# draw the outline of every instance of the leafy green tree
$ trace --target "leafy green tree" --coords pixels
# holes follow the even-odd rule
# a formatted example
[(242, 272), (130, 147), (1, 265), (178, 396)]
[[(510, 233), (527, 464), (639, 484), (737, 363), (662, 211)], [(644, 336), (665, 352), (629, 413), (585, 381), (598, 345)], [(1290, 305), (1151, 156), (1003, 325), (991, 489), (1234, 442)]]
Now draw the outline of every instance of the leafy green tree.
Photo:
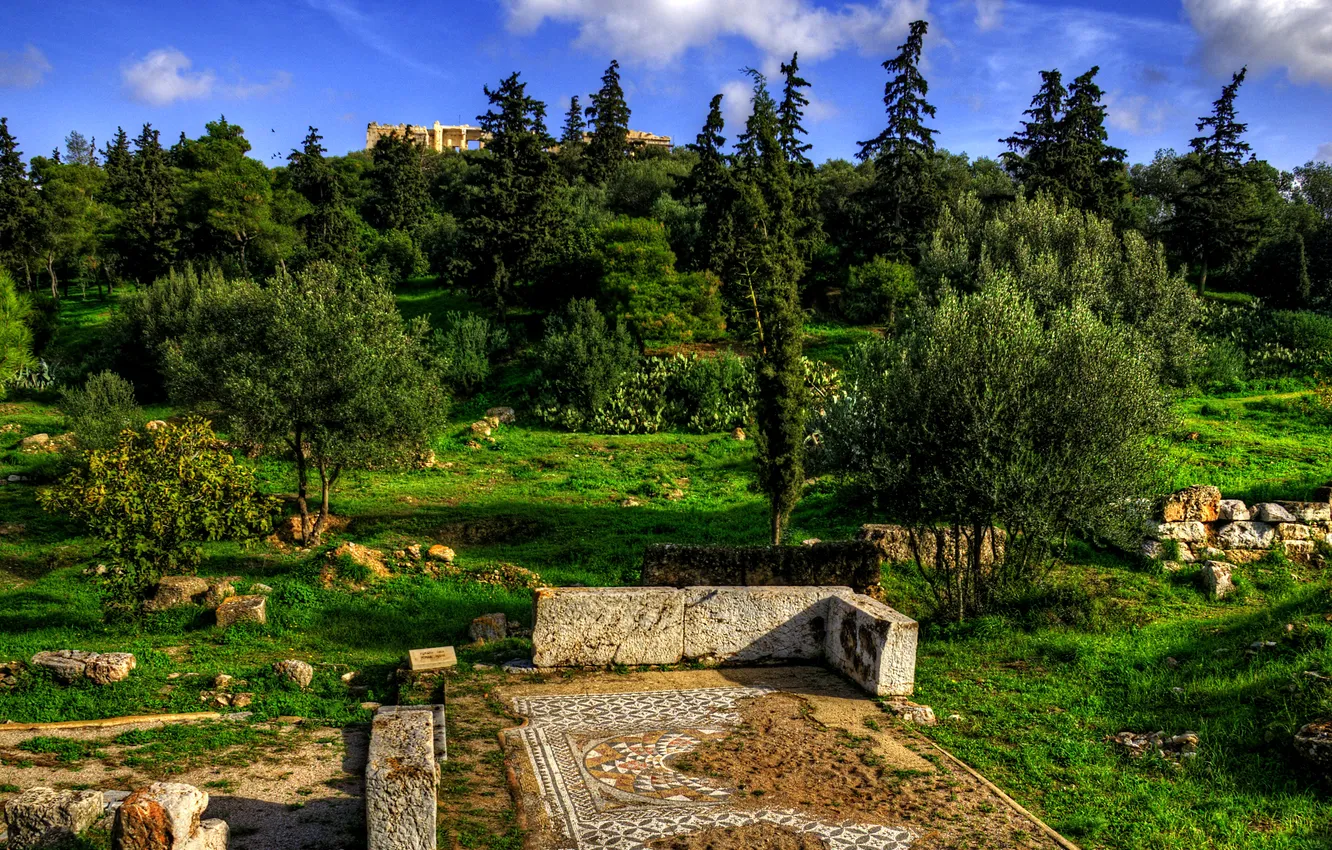
[(37, 497), (44, 510), (82, 522), (100, 540), (111, 563), (104, 580), (109, 608), (126, 610), (136, 606), (163, 575), (187, 573), (196, 568), (202, 558), (201, 542), (254, 537), (269, 530), (277, 500), (259, 494), (254, 473), (217, 446), (218, 440), (206, 421), (190, 418), (180, 425), (167, 424), (152, 431), (123, 431), (112, 446), (89, 452), (84, 466), (73, 471), (53, 487), (40, 490)]
[(76, 130), (70, 132), (65, 139), (65, 151), (64, 162), (71, 164), (90, 166), (97, 165), (96, 154), (96, 142), (95, 138), (90, 141)]
[(623, 163), (627, 153), (628, 125), (631, 113), (625, 99), (620, 80), (618, 61), (612, 60), (602, 78), (602, 87), (590, 97), (591, 102), (585, 111), (590, 123), (594, 128), (585, 153), (588, 179), (595, 184), (603, 184), (612, 177)]
[(94, 271), (98, 268), (98, 228), (102, 207), (96, 200), (103, 178), (102, 170), (95, 166), (60, 162), (42, 157), (34, 157), (31, 162), (31, 180), (39, 190), (29, 235), (29, 247), (49, 277), (52, 299), (58, 299), (60, 295), (59, 285), (63, 277), (66, 288), (70, 277)]
[[(1044, 313), (1021, 291), (998, 280), (969, 295), (947, 290), (899, 337), (871, 342), (857, 350), (843, 373), (843, 394), (820, 424), (830, 469), (839, 470), (873, 494), (876, 507), (913, 531), (913, 541), (923, 547), (922, 533), (942, 525), (951, 531), (958, 548), (920, 569), (941, 615), (959, 621), (991, 609), (1006, 595), (1041, 579), (1051, 548), (1067, 533), (1108, 538), (1125, 543), (1140, 537), (1142, 516), (1133, 517), (1128, 506), (1152, 488), (1161, 463), (1158, 438), (1168, 423), (1166, 400), (1157, 381), (1151, 356), (1132, 333), (1102, 324), (1081, 304)], [(1003, 552), (985, 552), (997, 527), (1008, 532)]]
[(890, 326), (894, 324), (900, 311), (917, 295), (918, 289), (913, 268), (908, 264), (892, 261), (882, 257), (877, 257), (868, 262), (850, 269), (842, 300), (842, 309), (847, 318), (857, 323), (884, 322)]
[(408, 138), (393, 134), (380, 136), (372, 150), (373, 166), (368, 175), (371, 187), (371, 197), (369, 203), (369, 221), (380, 229), (410, 232), (424, 221), (430, 209), (429, 187), (421, 164), (425, 149)]
[(33, 365), (32, 344), (32, 334), (29, 322), (31, 307), (26, 297), (19, 293), (13, 277), (4, 269), (0, 269), (0, 399), (4, 398), (7, 386), (22, 369)]
[(573, 299), (561, 310), (546, 317), (543, 337), (536, 349), (539, 387), (537, 405), (539, 417), (571, 429), (585, 428), (608, 404), (616, 388), (634, 371), (641, 355), (623, 324), (607, 321), (592, 299)]
[(1235, 101), (1247, 72), (1246, 68), (1235, 74), (1213, 105), (1213, 113), (1197, 120), (1197, 131), (1206, 133), (1190, 141), (1191, 152), (1181, 164), (1185, 187), (1176, 199), (1172, 238), (1184, 255), (1199, 267), (1198, 292), (1205, 292), (1209, 274), (1213, 268), (1224, 268), (1243, 258), (1256, 244), (1259, 234), (1259, 223), (1255, 215), (1253, 186), (1243, 170), (1244, 158), (1252, 150), (1243, 137), (1248, 125), (1237, 121)]
[(494, 356), (508, 346), (508, 333), (502, 328), (495, 327), (484, 317), (474, 313), (449, 312), (445, 317), (443, 328), (434, 331), (432, 346), (440, 365), (442, 383), (462, 395), (470, 395), (482, 387), (490, 375)]
[(911, 23), (907, 41), (899, 47), (899, 55), (882, 63), (891, 76), (885, 86), (884, 101), (888, 122), (884, 130), (874, 138), (860, 143), (858, 159), (874, 161), (875, 175), (872, 203), (872, 224), (865, 236), (876, 253), (898, 258), (915, 258), (918, 242), (932, 227), (940, 202), (929, 165), (935, 150), (935, 129), (925, 125), (926, 118), (935, 118), (936, 108), (927, 101), (928, 84), (920, 70), (923, 40), (928, 30), (928, 22), (921, 20)]
[(734, 300), (743, 306), (738, 314), (753, 318), (749, 325), (755, 339), (758, 398), (756, 403), (758, 480), (769, 501), (773, 544), (781, 543), (791, 513), (798, 502), (804, 485), (804, 432), (806, 392), (801, 351), (804, 315), (799, 303), (798, 281), (803, 270), (796, 243), (797, 225), (792, 183), (785, 152), (780, 144), (776, 107), (762, 75), (753, 70), (753, 111), (738, 144), (736, 199), (733, 206), (735, 247), (721, 275)]
[(310, 260), (326, 260), (340, 264), (350, 263), (355, 257), (355, 222), (346, 199), (343, 176), (331, 167), (324, 155), (326, 150), (321, 143), (323, 138), (315, 127), (311, 126), (300, 150), (293, 149), (288, 158), (287, 174), (292, 187), (309, 205), (309, 211), (300, 217), (298, 224), (304, 239), (306, 253)]
[[(398, 311), (392, 292), (359, 271), (316, 262), (295, 275), (276, 275), (264, 288), (237, 284), (231, 296), (203, 306), (185, 334), (167, 348), (166, 368), (173, 399), (182, 404), (212, 401), (226, 410), (234, 438), (250, 444), (287, 446), (296, 462), (298, 503), (307, 543), (318, 542), (327, 523), (330, 493), (344, 469), (402, 462), (417, 453), (443, 419), (445, 402), (426, 355), (424, 320), (409, 326)], [(319, 517), (312, 523), (307, 496), (311, 471), (319, 477)]]
[(688, 146), (698, 157), (686, 186), (686, 195), (701, 205), (703, 210), (694, 268), (717, 271), (724, 266), (733, 247), (734, 229), (731, 216), (735, 198), (736, 188), (723, 149), (727, 140), (722, 134), (725, 124), (721, 107), (724, 95), (718, 94), (711, 99), (709, 114), (695, 142)]
[(60, 406), (67, 419), (70, 430), (75, 434), (79, 451), (86, 452), (109, 449), (118, 442), (123, 431), (139, 428), (144, 422), (142, 411), (137, 402), (132, 384), (109, 370), (89, 377), (82, 388), (67, 388), (62, 391)]
[(6, 118), (0, 116), (0, 259), (13, 268), (24, 268), (28, 287), (32, 286), (32, 274), (28, 259), (31, 252), (33, 231), (36, 224), (38, 199), (35, 188), (29, 179), (28, 172), (15, 138), (9, 130)]
[(556, 259), (569, 222), (561, 177), (546, 149), (552, 144), (545, 123), (545, 104), (526, 94), (526, 85), (516, 72), (505, 78), (495, 90), (483, 87), (491, 108), (477, 119), (490, 137), (472, 200), (472, 214), (463, 227), (464, 257), (473, 287), (486, 293), (499, 310), (506, 311), (521, 289), (537, 282), (541, 273)]

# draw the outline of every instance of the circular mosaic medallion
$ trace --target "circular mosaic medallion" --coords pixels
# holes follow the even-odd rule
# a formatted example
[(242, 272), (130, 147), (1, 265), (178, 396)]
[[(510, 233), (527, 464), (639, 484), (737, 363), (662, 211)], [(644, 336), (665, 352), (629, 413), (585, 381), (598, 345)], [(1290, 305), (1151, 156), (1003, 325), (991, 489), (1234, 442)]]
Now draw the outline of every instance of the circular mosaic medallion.
[(591, 777), (621, 792), (666, 802), (699, 802), (722, 801), (730, 796), (730, 791), (711, 785), (705, 780), (683, 774), (666, 765), (667, 758), (693, 751), (703, 739), (724, 737), (724, 732), (712, 730), (686, 730), (674, 732), (659, 731), (624, 735), (597, 742), (586, 751), (583, 757), (584, 766)]

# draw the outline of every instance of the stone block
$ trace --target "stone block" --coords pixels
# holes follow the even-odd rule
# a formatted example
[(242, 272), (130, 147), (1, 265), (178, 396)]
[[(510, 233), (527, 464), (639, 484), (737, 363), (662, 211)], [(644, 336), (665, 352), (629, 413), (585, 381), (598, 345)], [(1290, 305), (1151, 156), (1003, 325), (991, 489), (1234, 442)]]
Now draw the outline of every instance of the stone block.
[(409, 650), (409, 669), (413, 672), (417, 672), (451, 668), (457, 665), (456, 653), (453, 646), (439, 647)]
[(1251, 519), (1249, 508), (1242, 500), (1224, 499), (1219, 502), (1218, 518), (1217, 519), (1221, 521), (1242, 521)]
[(454, 550), (450, 547), (440, 544), (436, 544), (429, 547), (427, 551), (427, 556), (430, 560), (447, 564), (452, 564), (456, 556)]
[(1211, 598), (1221, 599), (1233, 589), (1231, 574), (1232, 567), (1228, 564), (1216, 561), (1208, 561), (1202, 566), (1201, 577), (1204, 589)]
[(222, 602), (216, 610), (217, 626), (225, 628), (240, 623), (255, 623), (261, 625), (266, 624), (266, 597), (262, 595), (231, 596)]
[(433, 740), (434, 754), (436, 762), (441, 763), (447, 760), (447, 736), (445, 704), (437, 704), (386, 706), (374, 704), (374, 711), (378, 714), (390, 714), (408, 711), (422, 711), (431, 713), (433, 728)]
[(1158, 540), (1173, 540), (1183, 543), (1205, 543), (1207, 539), (1207, 527), (1200, 521), (1156, 522), (1148, 522), (1147, 537)]
[(1216, 521), (1219, 517), (1219, 504), (1222, 496), (1219, 488), (1213, 486), (1195, 485), (1175, 492), (1165, 497), (1161, 504), (1160, 517), (1166, 522), (1184, 522), (1188, 521), (1205, 522)]
[[(934, 568), (939, 565), (955, 566), (959, 550), (965, 555), (970, 543), (970, 536), (965, 529), (957, 536), (951, 528), (937, 528), (915, 529), (913, 546), (913, 530), (903, 526), (891, 524), (865, 524), (856, 539), (873, 543), (884, 559), (891, 563), (904, 563), (919, 560), (923, 566)], [(1006, 542), (1006, 531), (995, 528), (992, 534), (986, 533), (980, 549), (982, 566), (987, 566), (1002, 558)], [(864, 588), (855, 588), (862, 593)]]
[(98, 685), (105, 685), (127, 679), (137, 663), (134, 655), (130, 653), (118, 652), (100, 654), (88, 663), (84, 673)]
[(1290, 540), (1282, 543), (1285, 555), (1292, 560), (1301, 561), (1308, 561), (1312, 559), (1316, 551), (1316, 545), (1313, 541), (1305, 540)]
[(1277, 523), (1275, 527), (1277, 536), (1281, 541), (1306, 541), (1311, 539), (1310, 527), (1300, 523)]
[(160, 611), (179, 606), (198, 604), (203, 604), (210, 585), (206, 579), (196, 576), (165, 576), (158, 582), (154, 595), (143, 604), (146, 611)]
[(516, 420), (516, 415), (513, 408), (500, 406), (502, 407), (493, 407), (487, 410), (485, 415), (487, 419), (495, 419), (502, 424), (513, 424)]
[(98, 657), (98, 653), (74, 650), (41, 651), (31, 658), (31, 664), (35, 667), (41, 667), (47, 669), (59, 680), (65, 683), (72, 683), (86, 674), (87, 665)]
[(1143, 542), (1140, 550), (1143, 557), (1153, 560), (1161, 559), (1164, 554), (1164, 548), (1159, 541), (1152, 539), (1148, 539)]
[(1288, 523), (1296, 521), (1296, 517), (1281, 504), (1274, 502), (1256, 504), (1251, 511), (1253, 519), (1268, 523)]
[(1303, 502), (1283, 501), (1277, 503), (1300, 522), (1310, 524), (1332, 520), (1332, 505), (1326, 501), (1318, 502)]
[(615, 588), (540, 588), (535, 593), (535, 622), (533, 632), (533, 662), (538, 667), (675, 664), (681, 660), (684, 644), (684, 591), (667, 587), (619, 587)]
[(825, 649), (826, 659), (832, 667), (850, 678), (870, 693), (881, 696), (907, 696), (913, 693), (918, 627), (914, 620), (871, 598), (857, 594), (845, 596), (834, 596), (829, 599), (828, 608), (829, 613)]
[(839, 594), (852, 595), (847, 587), (693, 587), (684, 589), (684, 657), (724, 663), (795, 661), (811, 661), (823, 658), (825, 650), (829, 597)]
[(227, 827), (219, 821), (209, 821), (207, 829), (201, 818), (209, 802), (208, 794), (193, 786), (182, 783), (157, 782), (136, 791), (124, 799), (117, 811), (113, 834), (113, 850), (226, 850)]
[(1299, 729), (1294, 738), (1294, 746), (1297, 752), (1314, 765), (1320, 768), (1325, 778), (1332, 777), (1332, 720), (1322, 720), (1309, 723)]
[(274, 671), (279, 677), (295, 683), (302, 689), (309, 687), (312, 681), (314, 672), (312, 666), (306, 662), (294, 659), (287, 659), (276, 662), (273, 666)]
[(436, 800), (439, 769), (434, 756), (434, 726), (431, 711), (401, 711), (377, 714), (373, 720), (365, 780), (367, 837), (369, 850), (436, 850)]
[(503, 613), (489, 613), (474, 619), (469, 626), (468, 633), (472, 641), (482, 643), (506, 639), (507, 633), (507, 616)]
[(57, 790), (47, 787), (33, 787), (8, 800), (4, 808), (4, 821), (8, 830), (8, 849), (23, 850), (63, 844), (93, 826), (103, 813), (104, 805), (101, 792)]
[(1276, 533), (1272, 525), (1258, 521), (1236, 521), (1223, 526), (1217, 531), (1216, 541), (1220, 548), (1227, 550), (1239, 550), (1270, 549), (1276, 540)]

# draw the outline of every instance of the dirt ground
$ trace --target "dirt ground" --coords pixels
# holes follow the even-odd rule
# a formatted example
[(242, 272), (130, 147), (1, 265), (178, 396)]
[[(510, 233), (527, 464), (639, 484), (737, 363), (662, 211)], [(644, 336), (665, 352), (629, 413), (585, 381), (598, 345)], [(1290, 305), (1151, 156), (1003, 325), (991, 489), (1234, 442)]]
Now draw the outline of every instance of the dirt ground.
[[(194, 766), (178, 772), (147, 769), (124, 763), (127, 748), (109, 743), (114, 737), (130, 730), (160, 728), (162, 723), (141, 723), (102, 728), (43, 731), (6, 731), (0, 725), (0, 790), (41, 786), (60, 788), (130, 791), (156, 780), (177, 781), (197, 786), (209, 794), (210, 802), (204, 818), (221, 818), (229, 822), (232, 850), (269, 850), (275, 848), (335, 850), (364, 847), (363, 778), (368, 742), (368, 727), (331, 728), (284, 725), (275, 728), (280, 745), (239, 753), (218, 754), (228, 763)], [(37, 735), (104, 744), (97, 757), (64, 764), (54, 755), (22, 751), (18, 745)], [(14, 795), (0, 792), (0, 802)]]

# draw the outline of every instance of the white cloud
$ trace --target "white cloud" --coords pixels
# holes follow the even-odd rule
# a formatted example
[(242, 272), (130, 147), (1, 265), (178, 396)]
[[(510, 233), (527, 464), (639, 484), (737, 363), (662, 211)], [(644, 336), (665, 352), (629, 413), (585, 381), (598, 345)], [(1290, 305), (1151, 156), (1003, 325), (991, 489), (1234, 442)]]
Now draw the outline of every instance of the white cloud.
[(1169, 111), (1165, 103), (1160, 102), (1141, 94), (1128, 96), (1124, 96), (1117, 92), (1111, 92), (1105, 96), (1107, 111), (1107, 121), (1112, 128), (1119, 129), (1134, 135), (1153, 135), (1163, 131)]
[(1284, 67), (1290, 79), (1297, 83), (1313, 82), (1332, 86), (1332, 0), (1184, 0), (1184, 7), (1194, 27), (1203, 39), (1202, 56), (1207, 69), (1218, 74), (1228, 74), (1247, 64), (1254, 72)]
[(33, 88), (43, 81), (44, 75), (52, 70), (51, 65), (41, 50), (29, 43), (19, 54), (0, 51), (0, 88)]
[(1314, 157), (1314, 160), (1332, 163), (1332, 142), (1320, 144)]
[[(844, 3), (836, 10), (818, 6), (809, 0), (619, 0), (505, 0), (510, 30), (524, 34), (535, 32), (547, 19), (579, 25), (578, 46), (605, 49), (622, 59), (655, 62), (671, 61), (691, 48), (707, 45), (722, 37), (737, 37), (747, 40), (771, 58), (788, 56), (796, 50), (807, 62), (825, 58), (850, 47), (873, 53), (898, 44), (909, 22), (927, 16), (928, 0), (880, 0), (863, 3)], [(996, 0), (978, 0), (985, 7), (997, 6)]]
[(193, 62), (184, 54), (175, 48), (153, 50), (142, 60), (126, 65), (122, 70), (122, 82), (125, 91), (131, 99), (144, 103), (161, 106), (184, 100), (203, 98), (212, 94), (216, 81), (216, 75), (211, 71), (189, 72)]
[(746, 122), (753, 110), (752, 98), (753, 88), (752, 80), (747, 79), (727, 81), (720, 89), (723, 96), (722, 111), (726, 126), (726, 134), (731, 142), (742, 133)]
[(286, 71), (277, 71), (267, 83), (248, 83), (243, 79), (224, 87), (225, 93), (230, 96), (239, 99), (262, 98), (290, 88), (293, 78), (291, 73)]
[(1002, 16), (1005, 0), (974, 0), (976, 8), (975, 24), (980, 31), (989, 31), (999, 28), (1003, 24)]

